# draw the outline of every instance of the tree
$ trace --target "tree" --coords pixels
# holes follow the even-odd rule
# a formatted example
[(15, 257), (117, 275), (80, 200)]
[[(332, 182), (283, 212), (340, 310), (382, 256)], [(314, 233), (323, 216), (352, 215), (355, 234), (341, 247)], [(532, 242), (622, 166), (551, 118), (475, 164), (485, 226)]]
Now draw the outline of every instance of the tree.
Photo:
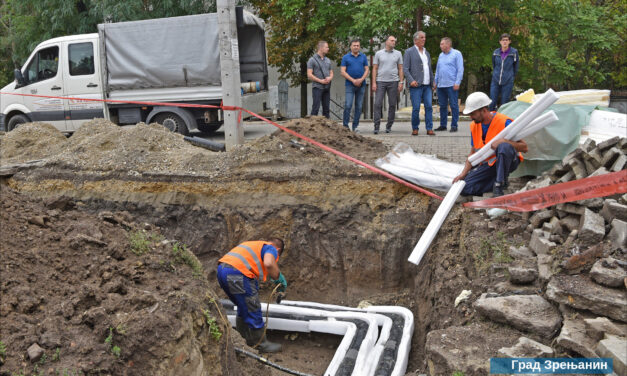
[(330, 48), (329, 57), (335, 59), (339, 57), (338, 48), (348, 35), (351, 19), (348, 13), (356, 1), (324, 0), (252, 0), (248, 2), (259, 11), (259, 16), (269, 24), (268, 43), (268, 63), (277, 67), (281, 78), (290, 80), (292, 86), (300, 85), (301, 103), (301, 116), (305, 116), (307, 112), (307, 86), (306, 63), (315, 51), (315, 46), (319, 40), (327, 40)]

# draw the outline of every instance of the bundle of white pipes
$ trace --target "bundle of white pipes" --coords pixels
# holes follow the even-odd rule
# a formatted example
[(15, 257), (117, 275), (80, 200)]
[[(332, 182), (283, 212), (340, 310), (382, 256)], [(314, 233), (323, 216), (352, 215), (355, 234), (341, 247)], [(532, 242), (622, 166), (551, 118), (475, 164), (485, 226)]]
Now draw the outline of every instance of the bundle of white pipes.
[[(500, 139), (505, 139), (517, 141), (534, 133), (550, 124), (554, 121), (558, 119), (553, 110), (541, 116), (541, 113), (558, 100), (559, 96), (550, 88), (539, 100), (534, 103), (511, 123), (511, 124), (492, 139), (478, 151), (470, 156), (468, 160), (474, 167), (493, 155), (495, 151), (490, 147), (494, 141)], [(408, 261), (418, 265), (432, 242), (457, 198), (460, 194), (465, 184), (462, 180), (452, 186), (427, 227), (423, 233), (416, 246), (410, 255)]]

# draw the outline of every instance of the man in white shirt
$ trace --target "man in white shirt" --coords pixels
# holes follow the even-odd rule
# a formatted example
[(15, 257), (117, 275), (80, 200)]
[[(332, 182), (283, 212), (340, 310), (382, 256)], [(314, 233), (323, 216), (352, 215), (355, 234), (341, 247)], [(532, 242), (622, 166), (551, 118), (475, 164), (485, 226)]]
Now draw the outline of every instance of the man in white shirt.
[(410, 91), (410, 96), (412, 103), (412, 115), (411, 119), (412, 129), (412, 135), (418, 135), (420, 106), (422, 101), (425, 111), (425, 126), (427, 131), (427, 135), (433, 136), (435, 134), (433, 130), (432, 111), (432, 91), (434, 88), (434, 76), (431, 64), (431, 58), (429, 53), (424, 46), (426, 41), (426, 34), (421, 31), (417, 31), (413, 37), (415, 45), (407, 49), (404, 56), (404, 75)]

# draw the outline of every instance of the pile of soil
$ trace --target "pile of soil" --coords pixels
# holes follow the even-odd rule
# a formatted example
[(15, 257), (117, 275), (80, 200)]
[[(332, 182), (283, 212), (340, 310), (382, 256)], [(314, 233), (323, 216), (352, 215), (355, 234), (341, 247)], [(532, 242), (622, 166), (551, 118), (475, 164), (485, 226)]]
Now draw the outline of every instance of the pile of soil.
[[(258, 365), (246, 364), (243, 370), (237, 362), (225, 321), (216, 304), (217, 297), (207, 282), (206, 275), (196, 257), (162, 236), (158, 228), (144, 223), (140, 229), (125, 212), (101, 212), (98, 216), (89, 213), (69, 199), (39, 201), (27, 198), (3, 186), (0, 198), (0, 227), (1, 231), (0, 256), (1, 281), (0, 324), (0, 375), (29, 374), (152, 375), (156, 374), (187, 375), (214, 375), (245, 374)], [(26, 350), (35, 344), (43, 349), (43, 354), (31, 359)]]
[[(23, 163), (34, 159), (47, 158), (45, 167), (90, 172), (115, 172), (133, 175), (158, 174), (191, 175), (230, 179), (237, 177), (269, 175), (290, 177), (316, 174), (335, 175), (338, 169), (354, 169), (360, 172), (354, 164), (322, 150), (281, 130), (235, 148), (227, 153), (217, 153), (187, 143), (180, 134), (172, 133), (159, 124), (148, 124), (140, 123), (133, 127), (119, 127), (105, 119), (96, 119), (84, 124), (67, 141), (63, 134), (48, 124), (34, 123), (22, 126), (0, 138), (2, 145), (11, 145), (2, 155), (1, 164)], [(324, 117), (293, 120), (285, 124), (286, 127), (331, 147), (370, 163), (386, 153), (386, 147), (381, 142), (361, 136)]]

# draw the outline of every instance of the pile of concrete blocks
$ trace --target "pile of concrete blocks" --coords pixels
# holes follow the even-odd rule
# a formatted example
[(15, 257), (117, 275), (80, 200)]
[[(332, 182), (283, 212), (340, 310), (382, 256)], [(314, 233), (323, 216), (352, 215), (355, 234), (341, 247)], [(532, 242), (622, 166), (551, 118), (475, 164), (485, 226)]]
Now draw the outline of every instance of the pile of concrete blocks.
[[(606, 240), (610, 240), (614, 247), (627, 251), (627, 194), (584, 200), (561, 204), (524, 215), (528, 222), (527, 231), (532, 233), (529, 247), (537, 254), (547, 254), (560, 244), (568, 247), (576, 245), (584, 249)], [(559, 163), (539, 177), (527, 183), (521, 191), (545, 187), (554, 184), (626, 170), (627, 166), (627, 138), (615, 137), (597, 144), (591, 139), (569, 154)]]

